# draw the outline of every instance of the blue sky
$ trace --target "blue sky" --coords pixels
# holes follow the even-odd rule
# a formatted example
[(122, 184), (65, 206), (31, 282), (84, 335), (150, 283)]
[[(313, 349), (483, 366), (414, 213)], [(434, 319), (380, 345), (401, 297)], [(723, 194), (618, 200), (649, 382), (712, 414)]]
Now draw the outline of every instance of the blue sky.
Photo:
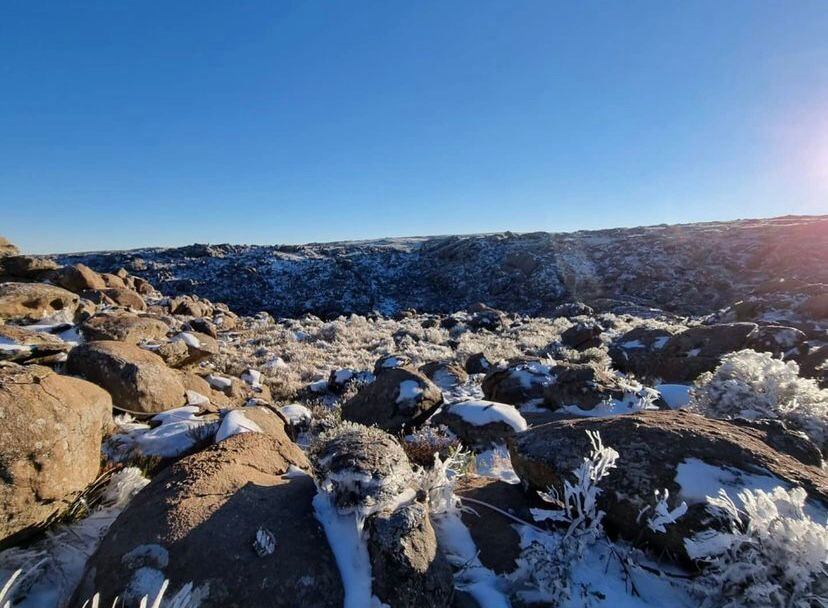
[(828, 4), (822, 1), (606, 2), (404, 2), (395, 0), (347, 2), (157, 2), (153, 1), (47, 2), (5, 1), (0, 15), (0, 232), (32, 253), (209, 242), (284, 243), (430, 234), (577, 229), (828, 212)]

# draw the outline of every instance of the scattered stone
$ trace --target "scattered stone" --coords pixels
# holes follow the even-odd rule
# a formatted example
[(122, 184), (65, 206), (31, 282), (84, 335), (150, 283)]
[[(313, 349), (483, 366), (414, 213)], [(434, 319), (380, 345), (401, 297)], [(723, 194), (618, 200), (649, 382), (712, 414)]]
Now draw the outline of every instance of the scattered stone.
[(167, 366), (161, 357), (135, 345), (116, 341), (95, 341), (78, 346), (69, 353), (67, 370), (101, 386), (111, 394), (115, 407), (142, 414), (157, 413), (185, 405), (185, 388), (178, 374)]
[(0, 325), (0, 360), (46, 364), (56, 363), (64, 360), (72, 345), (49, 333), (32, 331), (23, 327), (8, 325)]
[(84, 322), (81, 326), (81, 330), (88, 341), (98, 341), (103, 340), (120, 341), (135, 344), (143, 342), (154, 342), (165, 341), (170, 328), (167, 324), (156, 318), (121, 312), (113, 313), (99, 313)]
[(64, 267), (59, 270), (54, 278), (54, 282), (61, 287), (78, 294), (87, 291), (91, 291), (102, 290), (106, 288), (106, 284), (99, 274), (83, 264), (76, 264)]
[(561, 341), (563, 345), (577, 350), (585, 350), (589, 348), (600, 347), (602, 343), (600, 336), (603, 330), (599, 324), (592, 322), (587, 323), (578, 323), (564, 331), (561, 335)]
[(55, 261), (47, 257), (19, 255), (0, 258), (0, 264), (1, 274), (24, 279), (41, 280), (53, 273), (59, 266)]
[(0, 258), (4, 258), (10, 256), (14, 256), (19, 255), (20, 252), (18, 248), (4, 237), (0, 235)]
[(513, 405), (481, 400), (469, 400), (443, 405), (440, 409), (431, 419), (433, 424), (443, 424), (458, 437), (464, 446), (476, 449), (487, 449), (494, 444), (503, 443), (507, 437), (527, 429), (527, 424), (525, 420)]
[(374, 367), (374, 374), (379, 374), (382, 370), (387, 369), (410, 367), (413, 365), (411, 360), (407, 356), (401, 355), (385, 355), (376, 361)]
[(468, 374), (477, 374), (486, 373), (491, 369), (492, 364), (482, 352), (480, 353), (472, 354), (467, 359), (464, 366), (465, 370)]
[(410, 490), (413, 479), (413, 471), (404, 450), (392, 436), (376, 428), (345, 423), (322, 434), (310, 448), (309, 454), (319, 486), (330, 495), (336, 508), (342, 513), (370, 513), (396, 501), (402, 494)]
[(452, 569), (437, 543), (435, 532), (431, 524), (426, 506), (419, 502), (412, 501), (394, 510), (386, 509), (370, 517), (366, 523), (368, 534), (368, 546), (373, 578), (372, 591), (379, 599), (393, 608), (418, 608), (425, 606), (437, 608), (450, 606), (454, 587)]
[(394, 433), (417, 426), (426, 420), (442, 402), (442, 391), (423, 374), (413, 370), (402, 368), (385, 368), (380, 371), (373, 382), (361, 388), (357, 394), (342, 406), (342, 419), (367, 425), (375, 425), (384, 430)]
[(550, 366), (536, 360), (526, 360), (515, 360), (502, 367), (492, 368), (483, 379), (482, 387), (484, 395), (487, 400), (515, 405), (523, 405), (529, 403), (542, 403), (545, 396), (545, 388), (555, 380)]

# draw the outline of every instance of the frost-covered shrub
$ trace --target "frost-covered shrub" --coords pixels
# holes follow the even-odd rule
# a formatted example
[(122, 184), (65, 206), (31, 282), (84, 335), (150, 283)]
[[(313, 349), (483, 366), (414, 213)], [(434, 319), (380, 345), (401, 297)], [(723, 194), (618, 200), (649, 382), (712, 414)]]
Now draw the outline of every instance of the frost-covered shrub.
[(412, 463), (424, 467), (431, 467), (435, 462), (435, 456), (443, 459), (447, 458), (452, 451), (461, 447), (459, 439), (443, 425), (425, 425), (403, 439), (403, 447)]
[(556, 605), (562, 604), (572, 596), (571, 573), (573, 564), (582, 558), (588, 547), (604, 534), (602, 523), (605, 513), (597, 508), (597, 499), (601, 492), (599, 482), (615, 468), (619, 453), (612, 448), (604, 446), (599, 433), (587, 431), (593, 449), (573, 473), (574, 481), (564, 480), (563, 496), (554, 488), (538, 493), (545, 502), (561, 505), (561, 509), (530, 509), (535, 521), (550, 521), (559, 522), (568, 525), (564, 534), (546, 534), (535, 531), (528, 534), (521, 556), (517, 560), (518, 568), (513, 575), (514, 580), (537, 591), (531, 594), (521, 593), (526, 599), (533, 598)]
[(569, 524), (565, 536), (592, 541), (602, 533), (603, 529), (601, 523), (605, 513), (597, 509), (597, 499), (601, 492), (599, 482), (615, 468), (619, 453), (611, 447), (604, 446), (598, 432), (586, 431), (593, 447), (591, 453), (573, 473), (574, 483), (564, 479), (563, 498), (553, 486), (545, 492), (539, 492), (540, 497), (545, 501), (554, 504), (562, 504), (562, 508), (557, 510), (532, 510), (533, 516), (539, 521), (548, 520), (562, 522)]
[(710, 511), (726, 520), (727, 531), (707, 531), (685, 541), (688, 555), (707, 564), (703, 574), (693, 582), (692, 588), (701, 598), (703, 607), (796, 608), (814, 608), (828, 605), (828, 526), (811, 519), (805, 511), (806, 492), (800, 488), (789, 491), (777, 486), (772, 492), (744, 490), (738, 495), (743, 506), (741, 510), (723, 490), (716, 498), (708, 498)]
[(692, 407), (705, 415), (716, 418), (744, 417), (749, 418), (779, 418), (805, 433), (822, 449), (828, 439), (828, 390), (819, 388), (815, 380), (799, 377), (797, 364), (791, 361), (785, 362), (773, 358), (767, 353), (759, 353), (749, 349), (725, 355), (715, 372), (706, 374), (699, 378), (693, 393)]

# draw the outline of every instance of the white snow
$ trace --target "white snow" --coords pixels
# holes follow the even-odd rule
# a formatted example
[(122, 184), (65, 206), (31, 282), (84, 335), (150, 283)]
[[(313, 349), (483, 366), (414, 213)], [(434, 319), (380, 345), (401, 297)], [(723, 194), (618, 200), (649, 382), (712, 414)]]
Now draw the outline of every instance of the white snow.
[(639, 340), (632, 340), (621, 343), (621, 347), (625, 349), (634, 349), (645, 348), (645, 345)]
[(371, 566), (366, 542), (358, 525), (356, 514), (340, 514), (332, 503), (329, 494), (319, 490), (313, 500), (313, 505), (316, 518), (322, 525), (339, 569), (345, 593), (344, 608), (366, 608), (372, 605), (372, 577)]
[(219, 375), (215, 374), (211, 374), (206, 377), (208, 382), (213, 388), (224, 391), (232, 386), (232, 379), (226, 376)]
[(525, 431), (528, 427), (526, 421), (517, 409), (511, 405), (483, 400), (469, 400), (445, 406), (447, 412), (458, 416), (473, 426), (483, 426), (490, 423), (501, 422), (506, 424), (517, 432)]
[(309, 384), (309, 391), (316, 393), (321, 393), (327, 391), (328, 387), (328, 382), (324, 379), (320, 379)]
[[(722, 488), (740, 508), (742, 504), (738, 496), (739, 492), (745, 489), (770, 492), (777, 487), (782, 487), (787, 490), (793, 489), (789, 484), (767, 471), (761, 472), (748, 472), (735, 468), (712, 465), (695, 458), (687, 458), (677, 466), (676, 482), (680, 487), (679, 498), (690, 503), (707, 503), (707, 497), (716, 497)], [(811, 518), (817, 521), (826, 521), (828, 517), (828, 510), (817, 501), (807, 500), (805, 510)]]
[(200, 348), (201, 344), (198, 338), (194, 334), (187, 332), (181, 332), (172, 338), (171, 342), (183, 341), (188, 347), (198, 349), (196, 348)]
[(669, 336), (660, 336), (654, 340), (653, 344), (653, 348), (659, 350), (663, 349), (665, 345), (666, 345), (670, 338)]
[(577, 405), (570, 405), (559, 408), (559, 411), (581, 417), (600, 417), (621, 415), (634, 413), (649, 410), (658, 410), (657, 406), (653, 405), (650, 401), (635, 394), (631, 393), (626, 395), (622, 400), (613, 399), (597, 404), (592, 410), (586, 410)]
[(339, 369), (334, 372), (334, 382), (337, 384), (343, 384), (355, 376), (353, 370), (347, 369)]
[(299, 426), (311, 422), (312, 418), (312, 413), (308, 407), (298, 403), (293, 403), (280, 407), (279, 411), (288, 421), (291, 426)]
[(245, 416), (243, 411), (238, 409), (229, 411), (222, 420), (215, 438), (215, 443), (219, 443), (235, 435), (250, 432), (262, 432), (261, 428), (254, 422), (250, 420)]
[(464, 590), (471, 594), (482, 608), (511, 608), (506, 595), (499, 588), (500, 582), (496, 574), (484, 566), (479, 560), (477, 548), (468, 530), (456, 512), (449, 512), (440, 514), (431, 514), (439, 545), (443, 550), (448, 560), (457, 570), (455, 577), (455, 584), (457, 588)]
[(105, 533), (134, 495), (149, 482), (136, 467), (128, 467), (113, 474), (106, 488), (101, 505), (84, 519), (52, 529), (46, 536), (27, 546), (12, 548), (0, 553), (0, 586), (17, 568), (24, 571), (25, 586), (20, 587), (20, 597), (15, 592), (13, 605), (17, 608), (40, 608), (46, 606), (67, 606), (71, 597), (83, 574), (88, 560), (96, 550)]
[(690, 385), (674, 384), (659, 384), (654, 387), (661, 395), (664, 400), (671, 409), (680, 409), (689, 405), (690, 401), (690, 391), (692, 387)]
[(245, 371), (240, 377), (244, 382), (252, 388), (256, 389), (261, 387), (261, 383), (262, 375), (259, 371), (251, 368)]
[(475, 469), (478, 475), (486, 477), (493, 477), (510, 484), (518, 484), (520, 481), (512, 466), (508, 450), (505, 445), (499, 445), (475, 455)]
[(210, 403), (210, 399), (204, 395), (195, 391), (191, 390), (187, 390), (185, 394), (187, 399), (188, 406), (199, 406), (206, 405)]
[(416, 380), (403, 380), (399, 386), (399, 393), (395, 403), (400, 403), (411, 400), (416, 400), (419, 396), (423, 394), (424, 390)]

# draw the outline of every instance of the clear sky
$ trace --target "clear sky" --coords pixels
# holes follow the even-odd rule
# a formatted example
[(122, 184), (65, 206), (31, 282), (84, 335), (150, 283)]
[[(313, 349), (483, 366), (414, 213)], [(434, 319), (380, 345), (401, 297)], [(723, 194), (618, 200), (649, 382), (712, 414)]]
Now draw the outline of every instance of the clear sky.
[(302, 2), (102, 0), (98, 2), (11, 0), (0, 2), (0, 232), (30, 252), (56, 252), (204, 242), (283, 243), (430, 234), (575, 229), (828, 212), (828, 3), (822, 0), (613, 1), (609, 2), (368, 0)]

